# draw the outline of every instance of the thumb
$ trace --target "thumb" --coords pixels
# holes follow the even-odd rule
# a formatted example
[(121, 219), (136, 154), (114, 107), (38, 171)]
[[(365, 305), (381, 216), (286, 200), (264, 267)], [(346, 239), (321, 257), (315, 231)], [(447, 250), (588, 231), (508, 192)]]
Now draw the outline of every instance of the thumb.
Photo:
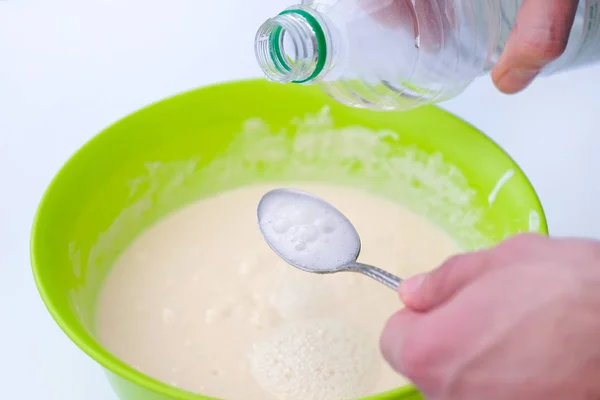
[(482, 275), (489, 268), (484, 268), (488, 264), (489, 254), (488, 250), (462, 254), (453, 257), (444, 262), (440, 267), (428, 273), (415, 276), (402, 282), (399, 287), (399, 293), (402, 300), (406, 307), (414, 311), (425, 312), (430, 310), (442, 304), (451, 298), (460, 290), (472, 281)]
[(407, 309), (404, 309), (397, 312), (387, 321), (380, 339), (380, 349), (384, 358), (393, 369), (399, 373), (405, 374), (410, 367), (407, 362), (406, 351), (416, 326), (421, 317), (420, 315)]
[(562, 55), (566, 47), (579, 0), (524, 0), (518, 14), (516, 23), (511, 32), (508, 41), (498, 62), (492, 71), (492, 79), (499, 90), (508, 94), (515, 93), (527, 87), (540, 72), (542, 68)]

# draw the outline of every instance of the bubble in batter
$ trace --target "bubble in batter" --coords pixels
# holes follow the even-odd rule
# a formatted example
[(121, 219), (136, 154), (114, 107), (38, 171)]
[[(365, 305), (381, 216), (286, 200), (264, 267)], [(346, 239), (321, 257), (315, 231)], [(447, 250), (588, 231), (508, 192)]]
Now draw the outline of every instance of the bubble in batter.
[(359, 329), (341, 319), (329, 318), (322, 318), (295, 322), (284, 326), (253, 346), (249, 357), (252, 374), (260, 386), (278, 399), (287, 400), (346, 400), (367, 395), (374, 384), (379, 371), (376, 364), (377, 351), (376, 346), (364, 337)]

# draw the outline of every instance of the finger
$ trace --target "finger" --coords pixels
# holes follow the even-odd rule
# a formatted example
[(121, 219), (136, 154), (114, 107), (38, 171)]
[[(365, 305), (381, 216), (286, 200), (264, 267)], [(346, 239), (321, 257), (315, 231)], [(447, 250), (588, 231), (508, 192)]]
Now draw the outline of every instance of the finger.
[(454, 296), (461, 289), (472, 281), (487, 271), (486, 264), (488, 264), (490, 259), (490, 251), (478, 251), (480, 252), (467, 253), (454, 256), (446, 261), (439, 267), (429, 273), (418, 275), (404, 281), (400, 284), (399, 291), (400, 296), (403, 302), (409, 309), (420, 312), (426, 312), (444, 303)]
[(547, 247), (546, 247), (551, 240), (548, 236), (535, 233), (520, 233), (506, 239), (497, 245), (492, 250), (496, 258), (500, 258), (502, 262), (523, 261), (527, 262), (533, 258), (547, 255)]
[(405, 358), (403, 355), (410, 337), (420, 317), (419, 315), (409, 310), (405, 309), (394, 314), (387, 322), (380, 339), (380, 348), (383, 356), (393, 369), (402, 374), (406, 371), (408, 367), (405, 362)]
[(425, 49), (430, 50), (439, 50), (443, 40), (444, 32), (451, 29), (455, 22), (454, 12), (453, 8), (448, 6), (447, 0), (421, 0), (416, 2), (411, 0), (358, 0), (358, 3), (363, 11), (373, 16), (379, 22), (388, 28), (392, 29), (396, 28), (406, 30), (415, 40), (419, 39), (419, 45)]
[(406, 306), (414, 311), (425, 312), (437, 307), (451, 299), (456, 293), (476, 279), (488, 272), (493, 268), (511, 264), (517, 262), (523, 262), (536, 261), (547, 254), (547, 247), (550, 240), (547, 236), (537, 234), (527, 233), (514, 236), (489, 249), (476, 252), (460, 254), (449, 259), (436, 269), (428, 273), (415, 276), (402, 282), (399, 288), (400, 297)]
[(498, 62), (492, 71), (492, 79), (499, 90), (508, 94), (515, 93), (527, 87), (540, 72), (542, 68), (562, 55), (565, 50), (577, 7), (578, 0), (524, 0), (518, 14), (516, 23), (509, 37), (508, 41)]
[(359, 0), (359, 4), (362, 10), (376, 18), (380, 23), (389, 28), (406, 28), (413, 32), (416, 36), (418, 33), (418, 29), (416, 25), (416, 17), (414, 8), (409, 0), (393, 0), (389, 1), (379, 0)]

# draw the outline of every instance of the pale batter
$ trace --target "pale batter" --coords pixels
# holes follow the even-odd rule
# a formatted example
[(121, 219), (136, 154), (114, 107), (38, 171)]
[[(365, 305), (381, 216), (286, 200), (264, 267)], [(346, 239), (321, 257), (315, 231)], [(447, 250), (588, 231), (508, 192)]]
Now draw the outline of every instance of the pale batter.
[[(276, 185), (257, 185), (232, 191), (200, 201), (165, 218), (143, 234), (124, 252), (107, 278), (99, 299), (97, 331), (101, 342), (117, 356), (148, 375), (190, 391), (230, 400), (346, 400), (391, 389), (405, 384), (406, 380), (394, 373), (383, 360), (378, 351), (379, 336), (386, 319), (402, 306), (396, 293), (359, 274), (315, 275), (300, 271), (282, 262), (261, 238), (256, 221), (256, 208), (261, 196)], [(403, 278), (428, 270), (459, 250), (453, 241), (431, 223), (396, 204), (355, 189), (312, 184), (286, 184), (314, 194), (331, 203), (350, 219), (360, 234), (362, 243), (360, 261), (379, 266)]]

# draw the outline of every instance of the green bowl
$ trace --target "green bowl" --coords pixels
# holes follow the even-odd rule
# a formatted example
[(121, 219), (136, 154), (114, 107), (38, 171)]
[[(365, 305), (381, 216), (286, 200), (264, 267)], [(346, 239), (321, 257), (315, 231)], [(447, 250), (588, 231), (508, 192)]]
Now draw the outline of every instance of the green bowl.
[[(547, 233), (544, 213), (534, 189), (519, 167), (493, 142), (473, 127), (438, 108), (426, 107), (403, 113), (384, 113), (348, 108), (336, 103), (317, 89), (305, 86), (272, 84), (261, 80), (249, 80), (212, 86), (179, 95), (141, 110), (111, 126), (88, 143), (71, 158), (53, 180), (40, 204), (32, 230), (31, 253), (34, 276), (43, 301), (58, 324), (77, 345), (105, 369), (116, 393), (124, 400), (206, 399), (159, 382), (135, 370), (108, 352), (94, 337), (95, 300), (104, 278), (121, 251), (147, 227), (170, 212), (199, 198), (251, 183), (283, 181), (318, 181), (354, 186), (394, 200), (431, 219), (450, 234), (464, 250), (471, 250), (488, 246), (516, 233), (528, 231)], [(369, 398), (372, 400), (421, 399), (413, 387), (405, 387)]]

